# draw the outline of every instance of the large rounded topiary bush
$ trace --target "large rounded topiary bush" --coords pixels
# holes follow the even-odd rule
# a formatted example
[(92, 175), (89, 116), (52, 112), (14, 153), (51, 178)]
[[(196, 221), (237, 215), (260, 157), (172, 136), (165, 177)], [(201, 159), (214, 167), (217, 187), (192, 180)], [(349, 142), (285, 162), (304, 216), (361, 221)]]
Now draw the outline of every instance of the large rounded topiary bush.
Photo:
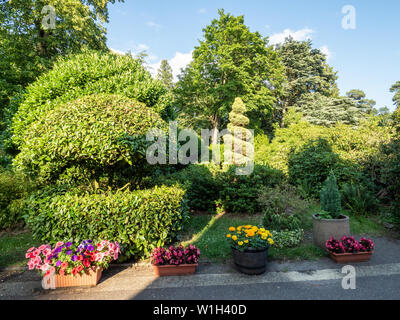
[(136, 100), (145, 104), (153, 109), (163, 117), (167, 119), (170, 109), (171, 97), (164, 85), (159, 80), (154, 80), (148, 71), (142, 66), (140, 62), (129, 55), (118, 55), (111, 53), (84, 51), (83, 53), (72, 55), (59, 59), (54, 65), (53, 69), (42, 75), (32, 84), (27, 88), (26, 93), (12, 120), (12, 141), (19, 148), (25, 137), (25, 131), (31, 123), (44, 116), (57, 105), (88, 95), (99, 93), (119, 94)]
[(144, 170), (149, 167), (146, 160), (146, 149), (148, 144), (145, 139), (147, 132), (153, 128), (165, 129), (166, 124), (157, 113), (143, 104), (123, 96), (102, 94), (88, 96), (58, 106), (44, 117), (34, 122), (27, 128), (20, 152), (14, 160), (14, 167), (38, 179), (39, 183), (53, 183), (61, 180), (68, 183), (78, 181), (82, 182), (105, 175), (112, 180), (122, 175), (126, 178), (142, 175)]

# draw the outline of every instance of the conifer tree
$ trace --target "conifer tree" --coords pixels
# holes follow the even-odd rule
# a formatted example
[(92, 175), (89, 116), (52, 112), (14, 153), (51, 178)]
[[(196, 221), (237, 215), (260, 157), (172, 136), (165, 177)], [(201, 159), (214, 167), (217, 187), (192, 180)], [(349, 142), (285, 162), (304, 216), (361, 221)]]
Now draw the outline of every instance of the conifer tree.
[(163, 83), (167, 88), (168, 90), (172, 90), (173, 88), (173, 76), (172, 69), (170, 65), (167, 60), (162, 60), (161, 63), (160, 67), (158, 70), (157, 79), (163, 82)]
[(341, 214), (341, 197), (338, 189), (337, 182), (336, 178), (332, 170), (331, 171), (320, 193), (320, 199), (321, 205), (321, 209), (329, 213), (333, 219), (338, 219)]

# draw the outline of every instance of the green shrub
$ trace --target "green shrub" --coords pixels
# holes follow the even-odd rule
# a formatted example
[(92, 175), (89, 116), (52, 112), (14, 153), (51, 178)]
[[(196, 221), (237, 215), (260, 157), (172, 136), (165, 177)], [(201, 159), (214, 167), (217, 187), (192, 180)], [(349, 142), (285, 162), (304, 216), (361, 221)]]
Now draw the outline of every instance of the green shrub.
[(13, 141), (19, 147), (25, 137), (25, 131), (31, 123), (46, 116), (49, 111), (54, 109), (58, 104), (68, 102), (87, 95), (103, 93), (118, 94), (140, 101), (167, 119), (171, 114), (171, 97), (164, 85), (159, 80), (154, 80), (148, 71), (142, 66), (140, 62), (129, 55), (118, 55), (111, 53), (92, 51), (85, 52), (60, 58), (49, 72), (43, 74), (32, 84), (28, 87), (23, 101), (20, 105), (12, 121)]
[(237, 175), (236, 172), (237, 166), (228, 166), (221, 172), (217, 174), (218, 189), (220, 190), (219, 195), (220, 202), (227, 212), (236, 213), (256, 213), (261, 211), (261, 208), (257, 200), (258, 198), (260, 189), (266, 186), (273, 187), (281, 183), (284, 179), (284, 174), (278, 170), (262, 165), (255, 165), (253, 172), (249, 175)]
[(273, 247), (281, 249), (284, 248), (291, 248), (296, 247), (303, 241), (304, 237), (304, 230), (302, 229), (295, 229), (297, 230), (287, 231), (289, 230), (281, 231), (271, 231), (272, 237), (274, 241)]
[(217, 201), (219, 196), (219, 190), (217, 182), (215, 178), (215, 172), (218, 170), (216, 165), (210, 164), (197, 164), (195, 165), (190, 165), (184, 169), (168, 175), (156, 178), (153, 182), (158, 185), (164, 184), (167, 185), (172, 185), (179, 183), (186, 191), (189, 207), (194, 210), (207, 211), (213, 211), (215, 207), (215, 201)]
[(31, 187), (29, 181), (25, 179), (20, 175), (16, 175), (10, 171), (4, 171), (0, 173), (0, 230), (4, 229), (13, 228), (24, 223), (24, 217), (23, 219), (25, 204), (25, 199)]
[(34, 237), (46, 243), (54, 243), (58, 241), (72, 241), (79, 242), (86, 239), (118, 241), (122, 246), (124, 258), (137, 257), (148, 257), (153, 248), (167, 245), (173, 241), (182, 228), (183, 224), (187, 218), (187, 206), (184, 197), (185, 192), (181, 188), (163, 186), (147, 190), (132, 192), (127, 191), (101, 192), (91, 194), (74, 191), (65, 192), (58, 190), (56, 192), (46, 189), (32, 197), (28, 207), (29, 211), (28, 224), (32, 230)]
[(273, 214), (284, 214), (301, 213), (305, 211), (308, 207), (308, 202), (300, 198), (298, 194), (298, 190), (293, 186), (286, 183), (282, 183), (273, 188), (264, 187), (260, 189), (259, 194), (258, 201), (262, 209), (267, 210), (267, 209)]
[(268, 227), (268, 229), (276, 231), (291, 231), (296, 230), (301, 228), (301, 222), (299, 218), (295, 215), (281, 214), (277, 214), (271, 213), (271, 211), (267, 209), (266, 210), (263, 216), (263, 220), (262, 221), (264, 226)]
[(156, 113), (142, 104), (128, 98), (116, 95), (100, 94), (85, 97), (59, 106), (50, 112), (43, 118), (32, 124), (26, 131), (21, 151), (14, 160), (14, 167), (38, 179), (38, 183), (86, 183), (92, 179), (98, 179), (102, 176), (108, 177), (111, 183), (121, 181), (126, 184), (126, 178), (138, 177), (145, 175), (152, 169), (146, 160), (146, 149), (149, 144), (146, 140), (146, 133), (153, 128), (165, 128), (166, 124)]
[(341, 190), (342, 200), (345, 207), (349, 209), (352, 213), (360, 215), (367, 215), (373, 212), (377, 207), (379, 201), (377, 199), (374, 193), (364, 186), (363, 185), (345, 184)]
[(341, 197), (338, 188), (335, 175), (334, 175), (333, 171), (331, 171), (321, 190), (320, 195), (321, 209), (329, 213), (333, 219), (337, 219), (341, 214)]

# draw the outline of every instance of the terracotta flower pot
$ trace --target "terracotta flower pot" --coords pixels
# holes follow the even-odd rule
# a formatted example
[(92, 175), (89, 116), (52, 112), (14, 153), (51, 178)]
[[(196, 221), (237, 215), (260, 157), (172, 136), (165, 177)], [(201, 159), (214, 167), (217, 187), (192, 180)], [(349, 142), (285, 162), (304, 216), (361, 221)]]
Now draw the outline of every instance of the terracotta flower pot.
[(372, 251), (370, 252), (350, 253), (337, 254), (335, 253), (329, 252), (330, 256), (335, 262), (340, 263), (345, 263), (364, 262), (369, 261), (371, 257), (374, 252)]
[(198, 265), (199, 264), (184, 264), (182, 265), (153, 265), (153, 266), (156, 276), (160, 277), (165, 276), (176, 276), (193, 275), (195, 272)]
[(266, 265), (268, 253), (268, 248), (260, 250), (250, 250), (242, 252), (233, 248), (232, 247), (233, 260), (237, 269), (241, 272), (245, 274), (252, 275), (260, 275), (266, 271)]
[(71, 287), (88, 286), (96, 286), (101, 278), (103, 269), (98, 267), (96, 268), (86, 270), (84, 274), (78, 274), (74, 276), (72, 275), (64, 275), (54, 274), (49, 277), (44, 277), (42, 284), (44, 289), (55, 288)]

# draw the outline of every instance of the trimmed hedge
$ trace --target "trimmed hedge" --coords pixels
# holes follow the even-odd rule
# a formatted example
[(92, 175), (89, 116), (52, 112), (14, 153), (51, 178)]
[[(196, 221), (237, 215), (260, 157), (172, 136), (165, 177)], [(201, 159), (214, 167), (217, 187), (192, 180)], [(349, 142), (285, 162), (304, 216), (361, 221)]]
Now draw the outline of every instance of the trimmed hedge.
[(48, 112), (52, 110), (58, 105), (87, 95), (104, 93), (113, 94), (119, 94), (143, 103), (166, 119), (172, 116), (171, 111), (172, 98), (166, 87), (160, 81), (153, 79), (151, 75), (141, 64), (138, 60), (129, 55), (119, 55), (110, 53), (87, 50), (81, 53), (59, 58), (50, 71), (42, 75), (28, 87), (15, 115), (12, 120), (13, 141), (18, 148), (25, 137), (25, 131), (30, 124), (41, 118), (46, 117)]
[(97, 179), (102, 176), (106, 176), (111, 180), (120, 177), (144, 176), (146, 168), (150, 170), (146, 160), (146, 150), (148, 143), (145, 138), (147, 132), (153, 128), (166, 129), (166, 124), (159, 115), (143, 104), (131, 99), (117, 95), (100, 94), (85, 97), (59, 106), (50, 112), (43, 118), (32, 124), (25, 132), (24, 142), (21, 147), (21, 151), (14, 160), (14, 167), (38, 179), (39, 183), (53, 183), (59, 180), (63, 183), (77, 182), (84, 183), (91, 179)]
[(32, 197), (28, 207), (29, 215), (27, 222), (33, 233), (34, 237), (46, 243), (52, 244), (58, 241), (70, 241), (79, 242), (86, 239), (118, 241), (121, 245), (123, 252), (123, 258), (138, 257), (147, 257), (155, 247), (167, 245), (174, 240), (188, 217), (186, 201), (184, 198), (185, 192), (182, 188), (161, 186), (152, 189), (132, 192), (126, 191), (111, 191), (92, 194), (81, 194), (77, 191), (57, 192), (46, 191), (38, 193)]

